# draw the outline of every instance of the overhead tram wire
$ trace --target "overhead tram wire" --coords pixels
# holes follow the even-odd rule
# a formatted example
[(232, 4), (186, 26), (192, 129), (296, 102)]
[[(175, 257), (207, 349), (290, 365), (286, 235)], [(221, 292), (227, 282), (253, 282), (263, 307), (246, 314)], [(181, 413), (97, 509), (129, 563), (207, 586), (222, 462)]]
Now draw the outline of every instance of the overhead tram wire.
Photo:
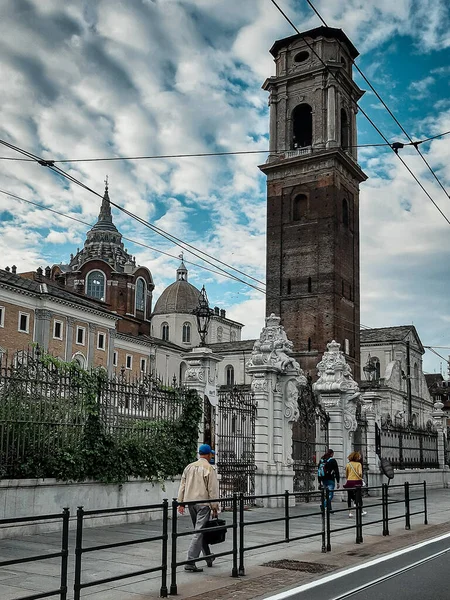
[[(351, 62), (363, 79), (369, 86), (372, 91), (397, 125), (409, 140), (411, 145), (414, 147), (437, 182), (448, 198), (450, 199), (450, 196), (446, 189), (418, 147), (421, 142), (414, 142), (412, 138), (399, 121), (398, 119), (368, 79), (356, 63), (352, 57)], [(314, 5), (311, 0), (305, 0), (325, 26), (328, 27), (328, 25)], [(341, 41), (337, 40), (340, 48), (342, 49)]]
[[(42, 210), (46, 210), (63, 217), (87, 226), (88, 227), (92, 227), (93, 225), (75, 217), (66, 214), (41, 204), (21, 197), (17, 195), (2, 189), (0, 189), (0, 193), (11, 197), (34, 206)], [(174, 259), (179, 259), (179, 256), (174, 255), (155, 247), (153, 247), (128, 237), (122, 235), (122, 239), (130, 242), (134, 244), (164, 255)], [(205, 270), (220, 276), (236, 281), (236, 277), (233, 274), (227, 275), (204, 265), (201, 265), (187, 259), (182, 259), (186, 263), (192, 265), (200, 269)]]
[[(40, 209), (48, 211), (81, 224), (91, 227), (92, 225), (81, 220), (51, 208), (30, 200), (28, 200), (17, 195), (0, 188), (0, 192), (6, 195), (34, 206)], [(228, 275), (221, 273), (203, 265), (200, 265), (191, 261), (184, 259), (184, 262), (191, 264), (197, 267), (239, 282), (241, 281), (232, 274)], [(166, 252), (124, 236), (121, 237), (126, 240), (138, 245), (160, 253), (172, 258), (180, 258)], [(353, 324), (353, 321), (337, 315), (335, 315), (340, 321)], [(371, 327), (360, 323), (360, 329), (371, 329)], [(318, 316), (312, 313), (304, 312), (304, 313), (315, 318)], [(255, 287), (255, 289), (266, 295), (266, 291)], [(323, 314), (333, 314), (326, 311)], [(350, 331), (351, 330), (344, 327), (345, 330)], [(247, 285), (251, 285), (246, 282), (244, 282)]]
[[(231, 269), (260, 284), (265, 285), (265, 283), (220, 260), (184, 241), (141, 218), (110, 200), (110, 204), (153, 231), (172, 242), (177, 241), (178, 245), (198, 258), (230, 276), (230, 273), (202, 256), (198, 254), (198, 252)], [(103, 196), (68, 173), (59, 167), (49, 163), (40, 157), (0, 139), (0, 143), (20, 153), (30, 157), (39, 164), (47, 167), (54, 172), (62, 176), (90, 192), (103, 199)], [(234, 276), (236, 280), (257, 290), (262, 291), (260, 288), (239, 278)]]
[[(76, 158), (56, 159), (40, 159), (49, 164), (53, 165), (57, 163), (99, 162), (118, 161), (150, 160), (212, 157), (259, 154), (283, 154), (291, 149), (281, 150), (275, 152), (267, 149), (255, 150), (230, 151), (203, 153), (190, 153), (158, 155), (127, 156), (111, 157)], [(442, 133), (419, 140), (404, 143), (403, 146), (414, 146), (443, 137), (450, 134), (450, 130)], [(383, 147), (388, 147), (392, 149), (392, 143), (386, 142), (381, 143), (373, 143), (352, 145), (348, 145), (347, 148), (360, 148)], [(0, 156), (0, 160), (12, 161), (35, 162), (36, 159), (32, 158), (4, 157)]]
[[(426, 189), (412, 170), (390, 143), (386, 137), (370, 117), (358, 104), (354, 99), (350, 97), (351, 101), (365, 117), (380, 136), (390, 147), (397, 157), (403, 164), (410, 174), (445, 220), (450, 226), (450, 220), (441, 209)], [(322, 64), (327, 72), (339, 83), (339, 79), (336, 75), (319, 55), (305, 37), (298, 29), (292, 21), (276, 2), (276, 0), (270, 0), (277, 9), (297, 33), (301, 37), (308, 47), (319, 60)]]

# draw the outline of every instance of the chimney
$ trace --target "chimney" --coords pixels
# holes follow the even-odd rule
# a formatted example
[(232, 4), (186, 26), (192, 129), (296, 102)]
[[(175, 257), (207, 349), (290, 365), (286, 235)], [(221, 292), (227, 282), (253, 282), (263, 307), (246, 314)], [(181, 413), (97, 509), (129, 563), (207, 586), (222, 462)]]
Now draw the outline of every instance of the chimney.
[(50, 279), (51, 275), (51, 269), (48, 265), (45, 269), (45, 277), (48, 279)]
[(17, 273), (17, 266), (15, 265), (13, 265), (11, 271), (12, 269), (12, 273), (15, 274)]
[(220, 309), (220, 315), (223, 319), (224, 318), (226, 317), (226, 313), (225, 309)]
[(215, 315), (219, 315), (219, 307), (215, 306), (214, 309), (214, 313)]
[(43, 276), (43, 269), (40, 267), (38, 267), (36, 271), (36, 281), (40, 281), (41, 283)]
[(5, 271), (10, 272), (10, 270), (11, 270), (9, 266), (6, 266), (5, 269)]

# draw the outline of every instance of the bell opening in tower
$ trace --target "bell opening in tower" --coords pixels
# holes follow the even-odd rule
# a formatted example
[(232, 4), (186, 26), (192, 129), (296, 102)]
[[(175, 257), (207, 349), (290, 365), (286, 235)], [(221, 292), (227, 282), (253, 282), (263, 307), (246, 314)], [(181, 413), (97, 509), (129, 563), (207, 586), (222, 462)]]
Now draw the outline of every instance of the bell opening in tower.
[(292, 149), (308, 147), (312, 145), (312, 109), (310, 105), (306, 104), (301, 104), (294, 108), (292, 115), (293, 127)]

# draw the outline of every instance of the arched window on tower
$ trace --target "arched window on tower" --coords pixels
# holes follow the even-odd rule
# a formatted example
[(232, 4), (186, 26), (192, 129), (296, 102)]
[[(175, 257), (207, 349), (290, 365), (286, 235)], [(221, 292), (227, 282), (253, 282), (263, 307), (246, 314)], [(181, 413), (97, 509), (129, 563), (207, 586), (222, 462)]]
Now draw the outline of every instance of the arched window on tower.
[(349, 226), (349, 209), (348, 202), (346, 198), (343, 198), (342, 203), (342, 220), (344, 227), (348, 228)]
[(162, 340), (167, 341), (169, 341), (169, 325), (167, 322), (163, 322), (161, 326), (161, 336)]
[(191, 341), (191, 327), (190, 323), (187, 322), (183, 324), (182, 337), (182, 342), (185, 343), (190, 343)]
[(229, 365), (226, 368), (226, 384), (228, 387), (232, 387), (234, 384), (234, 370), (233, 366)]
[(306, 217), (307, 211), (307, 196), (303, 194), (299, 194), (293, 198), (293, 209), (292, 213), (293, 217), (293, 221), (299, 221)]
[(96, 270), (89, 273), (86, 280), (86, 295), (90, 297), (104, 301), (105, 299), (105, 276), (103, 272)]
[(141, 311), (145, 313), (146, 297), (146, 283), (142, 278), (138, 278), (136, 284), (136, 294), (135, 305), (137, 311)]
[(344, 109), (341, 109), (341, 145), (343, 149), (348, 149), (350, 145), (350, 133), (349, 122), (348, 118), (347, 113)]
[(293, 110), (292, 117), (293, 134), (292, 141), (292, 145), (293, 149), (308, 147), (312, 145), (312, 109), (310, 105), (306, 104), (300, 104)]

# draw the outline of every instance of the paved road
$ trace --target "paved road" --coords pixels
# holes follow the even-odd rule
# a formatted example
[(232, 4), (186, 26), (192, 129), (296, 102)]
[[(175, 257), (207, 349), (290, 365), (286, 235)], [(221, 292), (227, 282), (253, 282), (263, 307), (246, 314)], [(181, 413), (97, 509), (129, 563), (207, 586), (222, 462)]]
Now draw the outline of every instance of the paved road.
[(316, 582), (288, 591), (270, 597), (270, 600), (358, 600), (382, 600), (390, 598), (397, 600), (448, 600), (450, 596), (450, 569), (448, 564), (450, 548), (450, 533), (426, 543), (419, 544), (408, 549), (369, 562), (363, 567), (354, 567), (345, 571), (328, 576)]

